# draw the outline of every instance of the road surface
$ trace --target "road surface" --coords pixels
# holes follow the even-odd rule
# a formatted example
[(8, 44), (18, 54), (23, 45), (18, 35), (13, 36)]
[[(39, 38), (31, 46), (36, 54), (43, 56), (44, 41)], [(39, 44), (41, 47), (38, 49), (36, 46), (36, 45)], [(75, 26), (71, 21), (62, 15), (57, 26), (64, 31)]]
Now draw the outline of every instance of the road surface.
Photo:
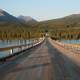
[(76, 66), (74, 62), (73, 62), (61, 53), (50, 44), (48, 40), (45, 40), (45, 42), (39, 46), (30, 50), (24, 52), (24, 53), (19, 55), (11, 60), (9, 60), (3, 64), (0, 65), (0, 80), (80, 80), (80, 73), (79, 69), (80, 70), (78, 66)]

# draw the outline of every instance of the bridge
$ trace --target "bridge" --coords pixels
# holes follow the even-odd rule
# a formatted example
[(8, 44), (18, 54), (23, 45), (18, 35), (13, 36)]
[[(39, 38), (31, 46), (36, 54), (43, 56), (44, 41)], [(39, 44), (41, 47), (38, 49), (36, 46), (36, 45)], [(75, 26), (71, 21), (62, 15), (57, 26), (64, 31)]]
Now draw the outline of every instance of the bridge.
[(79, 58), (77, 61), (77, 59), (79, 56), (79, 54), (75, 54), (65, 49), (61, 46), (55, 43), (55, 41), (52, 41), (49, 37), (48, 39), (46, 38), (41, 44), (29, 49), (24, 51), (25, 52), (22, 52), (18, 55), (9, 59), (5, 62), (4, 63), (0, 63), (0, 80), (80, 80), (80, 63)]

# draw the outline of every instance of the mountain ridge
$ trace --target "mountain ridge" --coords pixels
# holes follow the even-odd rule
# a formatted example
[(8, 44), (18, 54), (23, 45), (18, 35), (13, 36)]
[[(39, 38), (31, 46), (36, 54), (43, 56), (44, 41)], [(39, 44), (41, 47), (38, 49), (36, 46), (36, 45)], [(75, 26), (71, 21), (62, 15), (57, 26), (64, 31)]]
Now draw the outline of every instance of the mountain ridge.
[(72, 26), (77, 27), (79, 27), (80, 25), (80, 14), (71, 14), (73, 15), (69, 15), (61, 18), (54, 19), (43, 21), (42, 21), (38, 24), (40, 24), (50, 27), (54, 27), (52, 28), (57, 27), (66, 27), (68, 25), (74, 27)]
[(17, 18), (3, 10), (0, 9), (0, 21), (1, 21), (12, 22), (10, 21), (15, 22), (19, 22)]
[(30, 16), (26, 16), (20, 15), (18, 18), (20, 21), (24, 23), (29, 25), (33, 25), (37, 23), (39, 21), (37, 21), (31, 17)]

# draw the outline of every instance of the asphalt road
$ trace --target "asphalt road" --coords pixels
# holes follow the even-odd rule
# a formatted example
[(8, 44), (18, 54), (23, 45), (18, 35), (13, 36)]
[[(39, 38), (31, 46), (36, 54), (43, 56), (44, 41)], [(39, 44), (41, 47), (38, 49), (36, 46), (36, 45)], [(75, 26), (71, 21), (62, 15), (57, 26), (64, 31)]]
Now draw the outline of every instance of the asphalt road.
[(47, 39), (44, 43), (37, 47), (30, 50), (25, 51), (23, 54), (21, 54), (14, 58), (10, 60), (9, 60), (3, 64), (0, 64), (0, 80), (80, 80), (80, 68), (73, 62), (61, 53), (50, 44), (48, 40)]

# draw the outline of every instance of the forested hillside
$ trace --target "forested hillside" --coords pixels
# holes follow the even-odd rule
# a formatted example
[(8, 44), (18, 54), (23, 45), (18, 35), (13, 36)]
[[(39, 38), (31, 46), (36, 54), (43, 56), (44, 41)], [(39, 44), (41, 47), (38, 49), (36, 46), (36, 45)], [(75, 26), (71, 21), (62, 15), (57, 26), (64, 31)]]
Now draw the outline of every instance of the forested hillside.
[[(29, 20), (29, 24), (27, 23), (25, 23), (21, 21), (17, 18), (11, 15), (3, 10), (0, 10), (0, 40), (9, 39), (27, 39), (32, 38), (41, 37), (41, 33), (37, 32), (37, 29), (34, 30), (34, 26), (33, 28), (30, 24), (29, 26), (30, 22)], [(31, 21), (32, 23), (32, 20)]]
[[(80, 14), (75, 14), (61, 18), (57, 19), (50, 20), (46, 21), (38, 22), (30, 17), (26, 18), (28, 17), (23, 16), (19, 19), (20, 18), (17, 18), (2, 10), (0, 10), (0, 39), (4, 40), (5, 39), (25, 39), (34, 38), (43, 37), (47, 31), (49, 35), (49, 36), (53, 38), (54, 39), (80, 39)], [(28, 21), (29, 19), (29, 23)]]
[(37, 23), (38, 28), (42, 29), (43, 31), (47, 30), (50, 36), (54, 39), (80, 39), (80, 14), (75, 14), (61, 18), (52, 20), (44, 21), (43, 21), (38, 24)]

